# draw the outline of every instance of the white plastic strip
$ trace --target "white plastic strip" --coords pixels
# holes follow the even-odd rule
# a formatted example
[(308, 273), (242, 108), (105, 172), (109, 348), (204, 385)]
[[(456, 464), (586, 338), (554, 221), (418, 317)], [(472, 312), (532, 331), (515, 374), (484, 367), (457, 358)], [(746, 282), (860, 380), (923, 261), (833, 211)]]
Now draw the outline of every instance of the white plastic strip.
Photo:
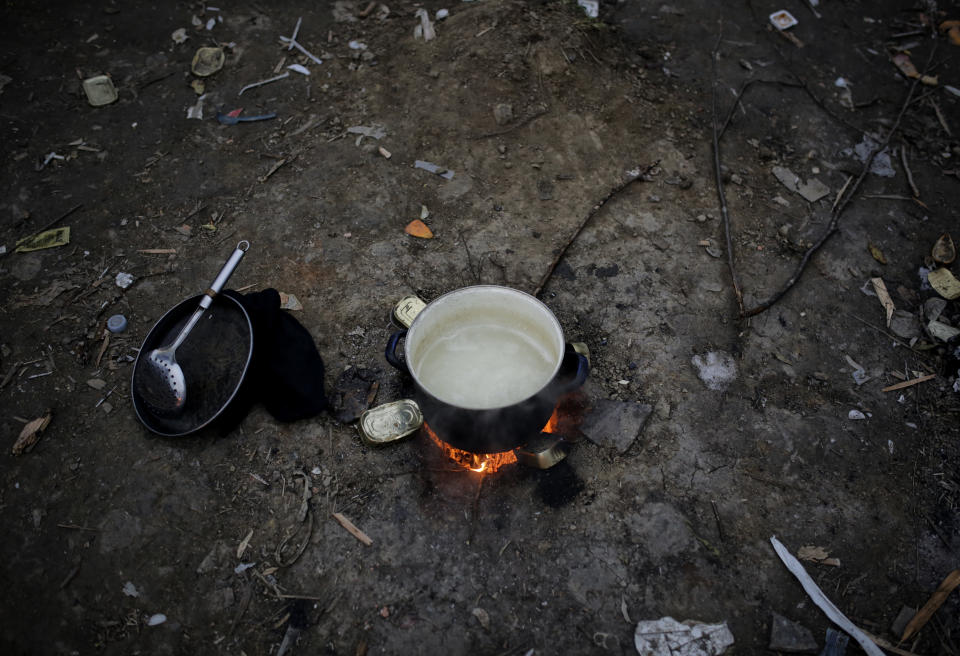
[(821, 590), (799, 562), (776, 537), (772, 536), (770, 540), (777, 554), (789, 570), (799, 581), (810, 598), (828, 617), (832, 621), (857, 641), (869, 656), (885, 656), (883, 651), (877, 646), (838, 609)]

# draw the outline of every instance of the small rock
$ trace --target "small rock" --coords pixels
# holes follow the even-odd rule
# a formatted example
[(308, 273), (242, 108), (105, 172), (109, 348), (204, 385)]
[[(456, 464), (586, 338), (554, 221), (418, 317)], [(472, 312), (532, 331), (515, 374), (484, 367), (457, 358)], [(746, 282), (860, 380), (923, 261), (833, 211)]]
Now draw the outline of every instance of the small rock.
[(136, 587), (132, 582), (128, 581), (123, 587), (123, 592), (126, 596), (133, 597), (139, 597), (140, 594)]
[(910, 622), (917, 612), (915, 608), (904, 605), (893, 622), (890, 629), (893, 634), (898, 637), (901, 637), (908, 623)]
[(514, 118), (512, 105), (504, 103), (496, 104), (493, 110), (495, 120), (497, 125), (503, 126), (511, 122)]
[(922, 330), (919, 320), (915, 314), (904, 310), (895, 310), (891, 318), (889, 327), (891, 332), (901, 338), (908, 340), (921, 336)]
[(772, 614), (769, 649), (773, 651), (792, 653), (816, 652), (818, 648), (817, 642), (807, 628), (774, 612)]
[(635, 402), (622, 402), (599, 398), (585, 417), (580, 430), (593, 442), (601, 446), (615, 448), (620, 455), (627, 451), (642, 430), (653, 408), (649, 405)]
[(147, 621), (147, 626), (156, 626), (162, 624), (167, 621), (167, 617), (163, 613), (158, 613), (149, 617)]
[(851, 409), (848, 413), (848, 419), (853, 420), (864, 420), (868, 417), (861, 411), (855, 409)]
[(101, 379), (89, 379), (87, 382), (88, 386), (96, 390), (100, 390), (104, 389), (107, 383)]
[(113, 408), (112, 404), (108, 402), (104, 401), (100, 406), (102, 410), (105, 414), (109, 414), (112, 412)]
[(938, 319), (946, 307), (947, 303), (945, 299), (935, 297), (931, 297), (925, 301), (923, 305), (924, 311), (924, 316), (929, 320), (934, 321)]
[(123, 289), (129, 288), (133, 283), (135, 279), (133, 275), (125, 272), (121, 272), (116, 275), (115, 282), (117, 286)]

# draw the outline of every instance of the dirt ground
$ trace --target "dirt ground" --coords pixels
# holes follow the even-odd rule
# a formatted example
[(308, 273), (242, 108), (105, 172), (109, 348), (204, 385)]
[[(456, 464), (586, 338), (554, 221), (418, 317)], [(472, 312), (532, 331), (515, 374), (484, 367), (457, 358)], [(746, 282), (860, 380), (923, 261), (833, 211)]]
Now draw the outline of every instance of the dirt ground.
[[(818, 19), (805, 2), (603, 1), (596, 21), (565, 0), (394, 1), (366, 10), (367, 2), (305, 3), (4, 3), (0, 47), (0, 239), (1, 449), (0, 642), (6, 654), (438, 654), (631, 654), (637, 622), (665, 617), (727, 623), (736, 641), (728, 654), (768, 653), (773, 612), (800, 623), (822, 648), (829, 622), (778, 559), (768, 539), (775, 534), (795, 555), (802, 546), (821, 546), (840, 566), (804, 562), (825, 593), (857, 625), (896, 644), (891, 624), (904, 606), (919, 608), (960, 560), (960, 448), (957, 338), (944, 345), (919, 325), (891, 329), (869, 279), (882, 278), (905, 324), (938, 295), (924, 279), (935, 240), (955, 228), (960, 192), (960, 50), (935, 25), (960, 16), (958, 2), (820, 2)], [(592, 208), (632, 174), (649, 172), (611, 197), (572, 243), (541, 294), (572, 340), (589, 345), (593, 367), (585, 392), (590, 402), (647, 403), (654, 411), (622, 450), (593, 434), (552, 471), (512, 466), (487, 476), (450, 467), (421, 434), (383, 449), (364, 446), (355, 422), (342, 423), (331, 413), (284, 425), (258, 406), (231, 432), (162, 439), (140, 425), (130, 401), (131, 360), (154, 322), (172, 305), (205, 289), (239, 239), (252, 246), (228, 286), (249, 291), (273, 287), (301, 300), (295, 316), (310, 331), (325, 362), (327, 396), (337, 402), (340, 375), (349, 368), (379, 385), (375, 404), (407, 397), (411, 386), (383, 358), (393, 305), (411, 293), (427, 300), (466, 284), (501, 284), (532, 292)], [(766, 312), (741, 320), (731, 281), (712, 152), (712, 50), (717, 46), (717, 116), (725, 117), (744, 82), (752, 81), (719, 143), (736, 268), (747, 308), (766, 300), (790, 278), (804, 251), (828, 229), (835, 198), (850, 194), (833, 234), (788, 294)], [(899, 646), (917, 654), (960, 654), (960, 601), (955, 591), (917, 636)], [(223, 69), (203, 79), (202, 119), (187, 118), (199, 101), (190, 64), (198, 47), (220, 45), (226, 53)], [(16, 241), (50, 225), (70, 228), (69, 245), (14, 253)], [(884, 139), (894, 126), (886, 165), (861, 178), (855, 147)], [(775, 166), (823, 183), (829, 193), (812, 203), (777, 180)], [(109, 74), (120, 96), (113, 104), (91, 107), (80, 83), (97, 74)], [(891, 61), (900, 52), (937, 77), (937, 85), (913, 85)], [(51, 410), (51, 420), (31, 450), (11, 453), (24, 425)], [(414, 37), (419, 8), (450, 11), (429, 42)], [(787, 38), (773, 31), (766, 16), (785, 7), (800, 21)], [(271, 120), (221, 125), (214, 115), (243, 107), (243, 117), (276, 112)], [(433, 240), (404, 234), (425, 206)], [(373, 540), (364, 546), (331, 517), (341, 512)], [(297, 39), (322, 65), (280, 43), (302, 17)], [(244, 85), (281, 74), (293, 63), (310, 69), (242, 93)], [(106, 318), (124, 314), (130, 327), (104, 340)], [(695, 363), (712, 359), (720, 379), (708, 387)], [(939, 321), (960, 326), (960, 305), (949, 300)], [(414, 167), (418, 159), (454, 172), (451, 180)], [(935, 377), (893, 392), (882, 388), (931, 374)], [(376, 138), (347, 131), (357, 125), (382, 130)], [(126, 290), (114, 282), (121, 272), (135, 277)]]

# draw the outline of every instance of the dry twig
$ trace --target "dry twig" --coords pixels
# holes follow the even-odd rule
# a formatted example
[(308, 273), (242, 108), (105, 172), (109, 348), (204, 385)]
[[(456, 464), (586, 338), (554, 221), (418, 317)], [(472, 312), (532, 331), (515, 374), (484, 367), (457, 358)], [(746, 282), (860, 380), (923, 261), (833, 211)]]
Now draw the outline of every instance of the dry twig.
[[(894, 123), (881, 143), (874, 147), (866, 159), (860, 172), (846, 196), (840, 196), (831, 211), (831, 218), (827, 228), (817, 241), (805, 251), (794, 272), (782, 287), (767, 300), (750, 308), (745, 308), (742, 302), (742, 294), (737, 280), (732, 251), (728, 253), (732, 280), (740, 311), (741, 318), (747, 318), (764, 312), (786, 295), (798, 281), (812, 257), (838, 229), (839, 219), (859, 187), (870, 170), (874, 157), (888, 147), (891, 139), (898, 130), (905, 113), (913, 98), (919, 81), (919, 77), (911, 86)], [(724, 226), (729, 250), (732, 242), (720, 175), (718, 138), (714, 108), (715, 158), (715, 168), (718, 190), (721, 200), (721, 210), (724, 215)], [(924, 69), (928, 69), (936, 51), (935, 43)]]
[(597, 212), (611, 199), (633, 183), (639, 181), (643, 181), (660, 163), (659, 158), (636, 175), (627, 178), (608, 192), (598, 203), (594, 205), (558, 253), (532, 293), (532, 295), (538, 297), (569, 248)]

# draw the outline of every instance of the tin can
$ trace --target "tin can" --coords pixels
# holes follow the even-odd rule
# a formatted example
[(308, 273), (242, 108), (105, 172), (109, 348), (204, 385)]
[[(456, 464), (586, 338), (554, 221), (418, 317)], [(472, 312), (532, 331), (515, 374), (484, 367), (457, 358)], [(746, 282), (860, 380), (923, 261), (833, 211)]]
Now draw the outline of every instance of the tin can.
[(524, 445), (514, 450), (519, 463), (538, 469), (549, 469), (564, 459), (568, 452), (568, 446), (563, 437), (549, 433), (541, 433)]
[(403, 298), (395, 307), (393, 315), (396, 321), (406, 328), (409, 328), (418, 314), (426, 307), (426, 303), (417, 296), (414, 295)]
[(365, 444), (373, 446), (380, 446), (397, 441), (419, 430), (423, 423), (423, 416), (417, 403), (412, 400), (405, 399), (398, 401), (384, 404), (367, 410), (362, 413), (359, 420), (362, 438)]

